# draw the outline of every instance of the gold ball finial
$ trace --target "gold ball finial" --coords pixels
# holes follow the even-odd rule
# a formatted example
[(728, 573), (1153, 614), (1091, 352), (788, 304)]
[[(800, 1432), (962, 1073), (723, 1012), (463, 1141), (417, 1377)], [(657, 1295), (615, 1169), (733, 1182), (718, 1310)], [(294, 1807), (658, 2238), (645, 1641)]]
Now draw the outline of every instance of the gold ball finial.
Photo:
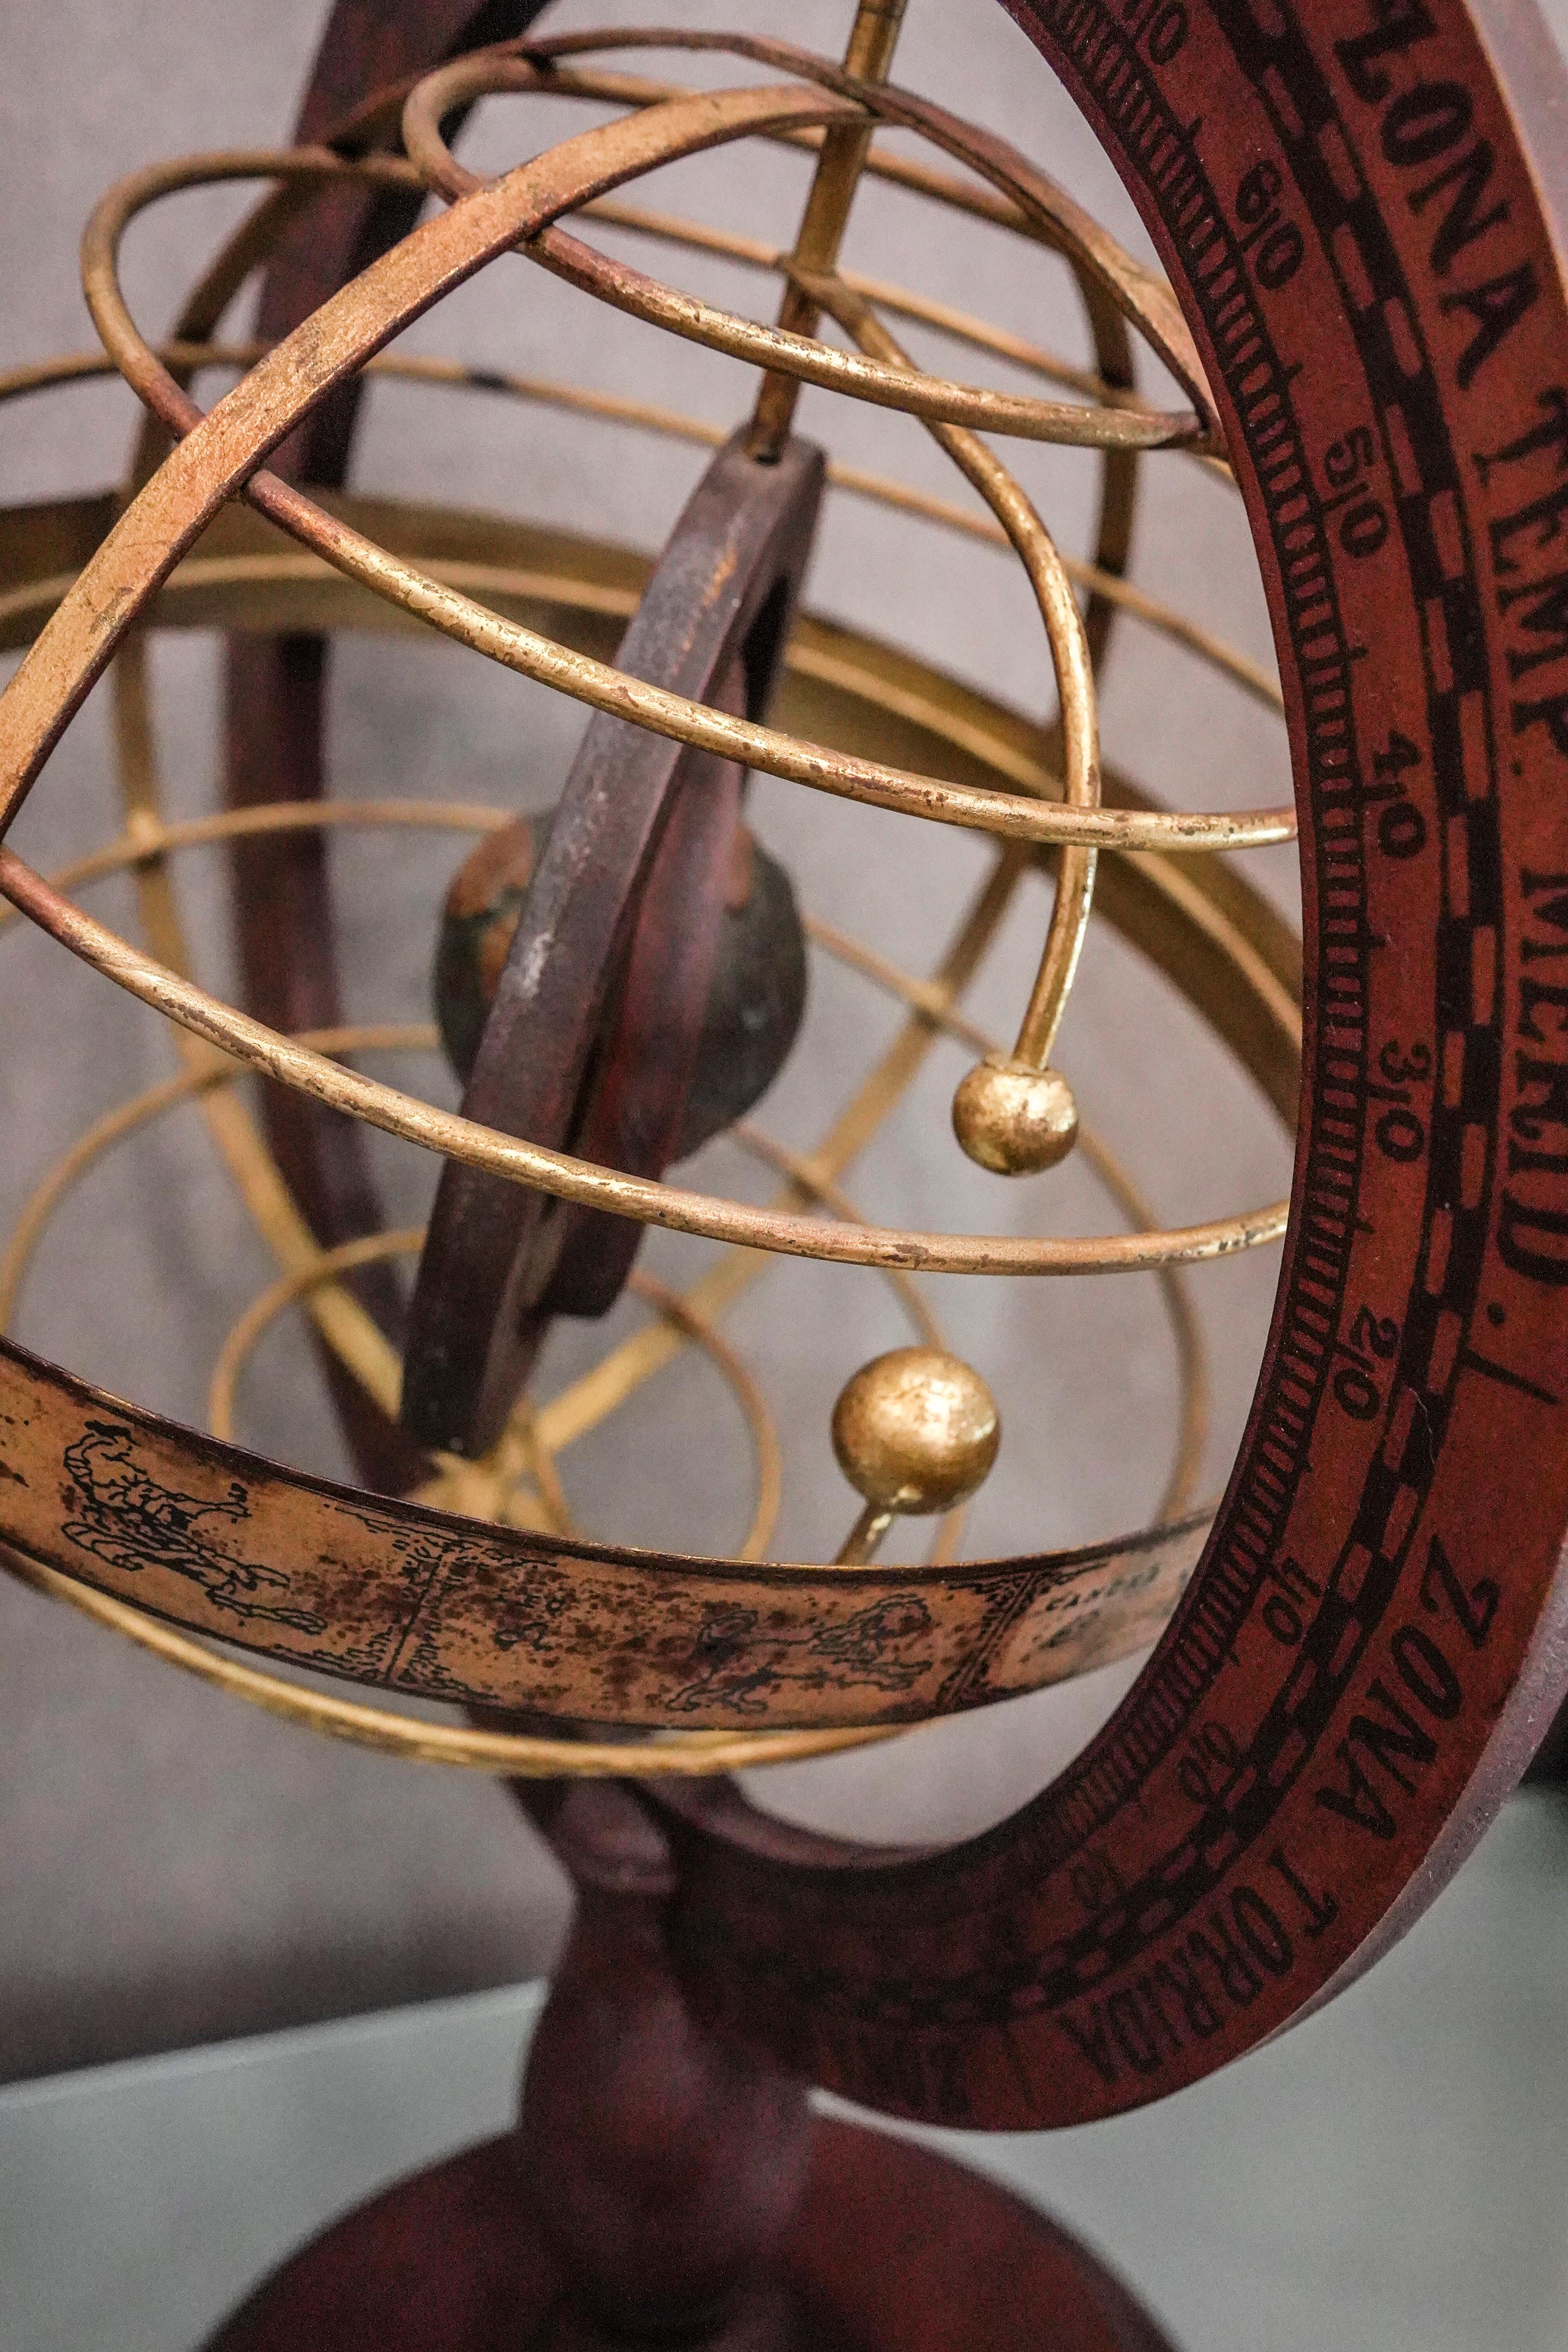
[(934, 1348), (909, 1347), (889, 1352), (866, 1364), (844, 1387), (834, 1408), (831, 1429), (835, 1455), (850, 1484), (878, 1510), (925, 1516), (950, 1508), (979, 1488), (994, 1462), (1001, 1434), (997, 1406), (984, 1381), (960, 1359)]
[(952, 1117), (954, 1134), (967, 1156), (984, 1167), (1005, 1175), (1027, 1175), (1056, 1166), (1071, 1150), (1078, 1135), (1078, 1109), (1070, 1086), (1058, 1071), (994, 1055), (973, 1067), (959, 1085), (953, 1098)]

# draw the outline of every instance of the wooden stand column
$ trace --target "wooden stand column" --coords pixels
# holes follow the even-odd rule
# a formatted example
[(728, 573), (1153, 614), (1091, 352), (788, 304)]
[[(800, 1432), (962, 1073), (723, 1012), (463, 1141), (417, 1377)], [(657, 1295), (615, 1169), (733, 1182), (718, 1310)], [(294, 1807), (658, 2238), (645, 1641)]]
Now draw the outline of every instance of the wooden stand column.
[(673, 2341), (715, 2352), (773, 2352), (793, 2340), (782, 2276), (784, 2248), (809, 2171), (811, 2127), (805, 2086), (726, 2048), (692, 2018), (670, 1969), (664, 1929), (676, 1877), (666, 1836), (626, 1785), (603, 1781), (573, 1787), (552, 1827), (552, 1842), (578, 1889), (577, 1916), (529, 2057), (518, 2141), (521, 2191), (572, 2286), (543, 2336), (552, 2352), (623, 2352)]
[(811, 2113), (805, 2088), (712, 2034), (689, 2011), (669, 1959), (665, 1929), (678, 1879), (665, 1834), (629, 1783), (586, 1783), (541, 1791), (552, 1841), (577, 1885), (579, 1911), (529, 2055), (518, 2129), (401, 2183), (334, 2224), (265, 2284), (211, 2342), (207, 2352), (1172, 2352), (1155, 2324), (1084, 2247), (1005, 2191), (910, 2143)]

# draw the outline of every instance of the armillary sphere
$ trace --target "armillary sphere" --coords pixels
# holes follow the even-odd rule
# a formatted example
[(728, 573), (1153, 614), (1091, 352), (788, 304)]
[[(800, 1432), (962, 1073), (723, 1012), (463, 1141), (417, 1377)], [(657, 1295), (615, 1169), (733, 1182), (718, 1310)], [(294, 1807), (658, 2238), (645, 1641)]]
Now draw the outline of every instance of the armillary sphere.
[[(36, 1193), (3, 1268), (7, 1309), (44, 1224), (98, 1154), (192, 1101), (279, 1266), (216, 1367), (208, 1435), (102, 1393), (7, 1341), (0, 1525), (19, 1572), (162, 1654), (295, 1719), (394, 1751), (517, 1776), (637, 1775), (679, 1871), (674, 1964), (708, 2022), (804, 2077), (891, 2114), (1000, 2129), (1076, 2123), (1160, 2096), (1263, 2040), (1357, 1974), (1431, 1899), (1522, 1769), (1568, 1680), (1560, 1555), (1568, 1507), (1568, 656), (1562, 550), (1568, 474), (1568, 318), (1551, 208), (1558, 157), (1532, 124), (1561, 77), (1533, 19), (1447, 0), (1006, 0), (1137, 200), (1166, 275), (1146, 268), (1027, 156), (891, 79), (902, 0), (864, 0), (842, 66), (776, 39), (675, 30), (533, 36), (534, 6), (374, 12), (343, 0), (292, 147), (154, 166), (110, 192), (86, 231), (85, 286), (104, 352), (15, 373), (10, 396), (117, 368), (149, 411), (124, 495), (5, 517), (5, 642), (26, 650), (0, 706), (7, 823), (97, 678), (111, 672), (126, 818), (121, 837), (51, 880), (0, 851), (10, 908), (172, 1024), (177, 1071), (101, 1119)], [(1154, 1524), (1071, 1552), (959, 1561), (956, 1516), (998, 1445), (984, 1372), (947, 1352), (916, 1275), (1042, 1278), (1137, 1272), (1160, 1279), (1186, 1381), (1179, 1456)], [(344, 488), (360, 393), (373, 373), (503, 392), (713, 445), (711, 460), (657, 562), (524, 523), (364, 499)], [(1166, 1231), (1076, 1112), (1068, 1000), (1091, 909), (1153, 960), (1298, 1131), (1292, 1198)], [(999, 1828), (942, 1851), (873, 1848), (780, 1827), (715, 1775), (869, 1738), (1053, 1682), (1155, 1643), (1130, 1696), (1071, 1768)], [(417, 625), (579, 701), (593, 715), (551, 812), (327, 797), (321, 759), (326, 633)], [(890, 502), (1016, 553), (1037, 604), (1057, 714), (1047, 728), (797, 604), (824, 498)], [(719, 1328), (740, 1292), (782, 1256), (881, 1270), (907, 1305), (912, 1339), (821, 1407), (861, 1508), (835, 1562), (769, 1563), (778, 1454), (754, 1377)], [(555, 1455), (684, 1344), (709, 1350), (753, 1428), (758, 1507), (732, 1559), (611, 1549), (573, 1532)], [(612, 396), (398, 354), (397, 336), (480, 270), (519, 263), (758, 371), (756, 404), (728, 435)], [(745, 818), (750, 773), (987, 838), (989, 874), (932, 970), (916, 977), (810, 917)], [(355, 826), (468, 834), (442, 927), (437, 1009), (465, 1095), (449, 1112), (358, 1067), (436, 1032), (342, 1020), (323, 840)], [(1100, 761), (1096, 679), (1130, 623), (1158, 628), (1283, 712), (1296, 806), (1177, 811)], [(841, 1187), (851, 1164), (942, 1040), (958, 1041), (957, 1142), (1003, 1184), (1086, 1153), (1128, 1229), (1087, 1236), (910, 1231), (868, 1221)], [(1083, 368), (838, 262), (855, 186), (870, 173), (1068, 265), (1094, 354)], [(1273, 616), (1280, 685), (1125, 580), (1139, 480), (1180, 463), (1235, 480)], [(905, 1026), (804, 1156), (746, 1120), (795, 1038), (808, 955), (837, 958), (903, 1003)], [(1204, 1372), (1184, 1270), (1284, 1237), (1278, 1302), (1250, 1421), (1219, 1507), (1196, 1504)], [(228, 804), (180, 823), (164, 814), (147, 716), (147, 632), (195, 625), (229, 634)], [(334, 1487), (233, 1442), (235, 1382), (260, 1331), (296, 1306), (310, 1314), (363, 1486)], [(776, 248), (644, 208), (625, 192), (658, 165), (746, 139), (804, 151), (813, 176), (799, 234)], [(127, 224), (174, 191), (230, 179), (262, 191), (158, 348), (132, 318), (116, 271)], [(838, 463), (794, 431), (802, 383), (920, 421), (979, 498), (965, 507)], [(183, 851), (234, 845), (244, 1003), (195, 980), (171, 878)], [(778, 323), (764, 326), (603, 256), (596, 221), (781, 279)], [(476, 179), (449, 143), (473, 108), (519, 90), (608, 113), (492, 179)], [(1014, 1035), (983, 1034), (960, 1002), (1009, 907), (1042, 866), (1055, 883)], [(1063, 554), (1004, 454), (1016, 439), (1064, 445), (1099, 472), (1092, 554)], [(528, 1376), (554, 1318), (600, 1316), (630, 1283), (654, 1318), (564, 1397), (536, 1406)], [(428, 1229), (385, 1230), (357, 1121), (444, 1162)], [(781, 1185), (766, 1207), (684, 1187), (670, 1169), (728, 1130)], [(916, 366), (899, 321), (1034, 373), (1027, 394)], [(723, 1245), (691, 1289), (663, 1288), (633, 1266), (647, 1225)], [(1300, 838), (1303, 953), (1237, 854)], [(468, 1724), (420, 1720), (289, 1678), (293, 1668), (472, 1710)], [(77, 898), (110, 872), (134, 876), (142, 938), (116, 936)], [(940, 1518), (925, 1566), (877, 1564), (900, 1514)], [(255, 338), (223, 339), (229, 307), (259, 273)], [(191, 386), (226, 368), (234, 387), (205, 409)], [(269, 1080), (257, 1122), (237, 1080)], [(418, 1262), (405, 1311), (392, 1260)]]

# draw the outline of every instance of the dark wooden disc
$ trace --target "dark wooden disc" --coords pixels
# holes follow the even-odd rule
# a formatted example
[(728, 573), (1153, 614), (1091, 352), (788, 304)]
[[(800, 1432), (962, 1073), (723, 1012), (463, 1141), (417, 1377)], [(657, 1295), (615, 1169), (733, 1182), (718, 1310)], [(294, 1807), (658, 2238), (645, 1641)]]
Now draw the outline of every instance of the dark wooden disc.
[[(1070, 2234), (994, 2184), (924, 2149), (835, 2119), (818, 2122), (811, 2172), (788, 2250), (783, 2286), (788, 2319), (777, 2352), (1173, 2352), (1169, 2340), (1118, 2279)], [(338, 2221), (273, 2275), (211, 2340), (207, 2352), (532, 2352), (561, 2300), (563, 2279), (530, 2218), (510, 2135), (475, 2147), (396, 2186)]]
[[(662, 1175), (680, 1136), (718, 956), (744, 779), (742, 769), (601, 711), (590, 722), (548, 830), (463, 1097), (463, 1114), (479, 1123), (640, 1175)], [(619, 1293), (642, 1235), (634, 1222), (572, 1206), (454, 1160), (444, 1169), (420, 1265), (405, 1359), (403, 1423), (424, 1444), (460, 1454), (481, 1454), (499, 1439), (553, 1312), (602, 1313)], [(752, 457), (738, 436), (709, 465), (662, 553), (616, 657), (629, 675), (760, 718), (768, 705), (810, 551), (826, 470), (821, 452), (793, 439), (771, 464)]]

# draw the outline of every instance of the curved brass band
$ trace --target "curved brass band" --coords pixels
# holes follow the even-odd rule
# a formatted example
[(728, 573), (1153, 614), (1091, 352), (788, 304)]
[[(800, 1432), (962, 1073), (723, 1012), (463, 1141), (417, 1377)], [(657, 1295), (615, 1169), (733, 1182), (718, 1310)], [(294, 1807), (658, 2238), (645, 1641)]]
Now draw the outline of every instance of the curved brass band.
[[(556, 86), (572, 86), (559, 61), (605, 49), (637, 47), (738, 58), (798, 78), (849, 102), (881, 124), (907, 128), (989, 183), (1004, 201), (999, 219), (1031, 233), (1089, 271), (1175, 376), (1194, 405), (1205, 437), (1218, 437), (1219, 426), (1204, 367), (1187, 323), (1168, 283), (1135, 262), (1096, 219), (1017, 149), (916, 94), (879, 80), (865, 80), (818, 55), (778, 39), (661, 27), (651, 31), (593, 32), (504, 43), (437, 68), (416, 85), (405, 104), (403, 121), (407, 151), (435, 185), (458, 169), (439, 136), (441, 114), (489, 88), (513, 86), (507, 78), (521, 67), (525, 87), (532, 87), (533, 61), (548, 62)], [(668, 85), (641, 86), (631, 77), (620, 77), (616, 95), (635, 105), (682, 95)], [(901, 159), (910, 184), (951, 202), (971, 193), (961, 183), (936, 189)], [(1135, 397), (1126, 405), (1147, 408)]]
[[(1198, 444), (1204, 436), (1203, 424), (1195, 412), (1041, 401), (927, 376), (911, 388), (896, 367), (875, 356), (857, 357), (786, 329), (763, 326), (678, 292), (605, 258), (561, 231), (542, 230), (523, 248), (531, 257), (616, 308), (726, 355), (931, 421), (1087, 448), (1146, 449)], [(485, 184), (458, 163), (440, 135), (441, 119), (479, 96), (511, 90), (537, 91), (552, 85), (527, 58), (479, 54), (437, 71), (412, 92), (404, 112), (404, 132), (410, 157), (431, 187), (455, 200)], [(853, 105), (874, 107), (878, 94), (869, 84), (855, 83)]]
[[(711, 449), (726, 438), (722, 427), (655, 404), (571, 383), (433, 357), (381, 355), (365, 363), (366, 376), (507, 396)], [(1073, 581), (1194, 655), (1279, 715), (1284, 705), (1278, 681), (1263, 666), (1120, 574), (1061, 551), (1060, 559)], [(994, 520), (887, 476), (829, 461), (828, 487), (935, 523), (1003, 551), (1012, 544)], [(0, 403), (52, 388), (121, 376), (113, 361), (103, 352), (81, 352), (0, 373)], [(155, 356), (172, 372), (250, 367), (274, 346), (266, 341), (174, 341), (157, 344)], [(618, 206), (612, 216), (618, 226), (636, 223), (652, 235), (695, 239), (696, 226)], [(913, 298), (845, 273), (844, 285), (875, 298), (879, 308), (914, 310)], [(764, 257), (763, 266), (774, 266), (778, 257), (752, 241), (725, 236), (721, 247)], [(0, 644), (4, 636), (14, 591), (0, 592)]]
[(1200, 1263), (1277, 1240), (1284, 1230), (1289, 1202), (1152, 1235), (1019, 1239), (1006, 1234), (955, 1235), (869, 1225), (859, 1231), (791, 1213), (763, 1211), (603, 1169), (471, 1122), (327, 1060), (181, 978), (64, 899), (9, 849), (0, 849), (0, 891), (58, 943), (150, 1006), (259, 1072), (411, 1142), (520, 1183), (668, 1230), (835, 1263), (942, 1273), (1038, 1276), (1149, 1271), (1161, 1265)]
[(212, 1650), (138, 1606), (128, 1605), (22, 1554), (0, 1548), (0, 1565), (48, 1597), (66, 1602), (151, 1654), (286, 1721), (405, 1760), (456, 1767), (510, 1778), (692, 1774), (704, 1777), (837, 1752), (894, 1736), (890, 1730), (806, 1731), (625, 1740), (570, 1740), (484, 1730), (377, 1709), (295, 1684)]
[(183, 1627), (290, 1664), (409, 1696), (565, 1718), (684, 1729), (891, 1726), (985, 1703), (1083, 1672), (1153, 1639), (1190, 1573), (1209, 1522), (1205, 1510), (1154, 1533), (1049, 1557), (936, 1569), (815, 1570), (679, 1559), (500, 1528), (310, 1479), (115, 1399), (0, 1340), (7, 1412), (5, 1543), (26, 1558)]
[[(84, 242), (84, 278), (97, 327), (127, 380), (171, 429), (189, 436), (181, 446), (206, 479), (216, 460), (223, 473), (201, 502), (205, 512), (238, 489), (280, 527), (341, 570), (474, 649), (597, 707), (751, 767), (874, 805), (1011, 837), (1104, 847), (1187, 849), (1251, 846), (1294, 836), (1292, 808), (1217, 813), (1087, 810), (1034, 804), (1005, 793), (968, 790), (826, 750), (631, 679), (605, 663), (573, 656), (405, 564), (254, 466), (293, 421), (298, 385), (278, 415), (276, 384), (290, 379), (300, 353), (298, 335), (272, 351), (214, 413), (232, 427), (247, 409), (264, 434), (258, 454), (224, 468), (227, 433), (215, 437), (132, 323), (114, 278), (116, 242), (134, 213), (174, 188), (207, 178), (276, 175), (298, 180), (342, 173), (341, 161), (303, 151), (199, 159), (191, 166), (162, 165), (121, 184), (97, 209)], [(654, 121), (662, 109), (551, 151), (556, 171), (583, 150), (586, 166), (570, 193), (559, 191), (541, 161), (456, 202), (443, 221), (465, 228), (474, 206), (487, 224), (506, 192), (503, 217), (525, 236), (530, 204), (565, 209), (648, 162), (630, 134), (664, 131), (661, 156), (713, 142), (712, 116), (689, 108), (668, 125)], [(429, 256), (437, 281), (426, 292), (406, 288), (415, 247), (440, 224), (432, 220), (397, 250), (404, 268), (388, 276), (384, 324), (367, 299), (382, 263), (318, 315), (339, 312), (345, 340), (330, 374), (340, 381), (452, 283), (514, 239), (500, 230), (475, 254), (459, 239), (460, 261)], [(71, 656), (70, 708), (109, 656), (136, 602), (158, 584), (135, 557), (137, 533), (130, 531), (100, 557), (101, 592), (110, 593), (113, 621), (105, 633), (91, 627)], [(0, 823), (26, 787), (48, 745), (35, 733), (20, 771), (0, 785)], [(742, 93), (748, 106), (724, 136), (766, 124), (768, 93)], [(311, 343), (306, 407), (329, 386), (314, 382), (321, 357)], [(199, 523), (177, 530), (168, 561), (184, 551)], [(608, 141), (609, 153), (595, 173), (588, 162)], [(14, 713), (21, 720), (29, 697), (22, 695)], [(901, 386), (922, 382), (893, 372)]]
[[(954, 426), (932, 425), (934, 437), (992, 509), (1026, 571), (1047, 634), (1058, 685), (1065, 803), (1080, 810), (1099, 806), (1100, 795), (1098, 718), (1092, 655), (1071, 582), (1053, 541), (1018, 485), (979, 436)], [(1091, 910), (1098, 853), (1079, 844), (1060, 850), (1051, 916), (1038, 971), (1014, 1051), (1042, 1068), (1050, 1058), (1081, 952)], [(866, 304), (826, 279), (814, 287), (819, 300), (861, 346), (900, 367), (912, 364)]]
[[(259, 804), (147, 829), (76, 861), (54, 878), (54, 887), (68, 890), (122, 871), (151, 856), (260, 833), (384, 825), (485, 832), (508, 824), (504, 810), (384, 802)], [(155, 1118), (238, 1080), (241, 1066), (216, 1055), (117, 1106), (84, 1131), (33, 1190), (0, 1255), (0, 1330), (9, 1326), (25, 1273), (63, 1199), (101, 1156)], [(1163, 1267), (1158, 1275), (1182, 1363), (1182, 1434), (1156, 1521), (1182, 1516), (1193, 1498), (1206, 1413), (1201, 1342), (1178, 1267)], [(874, 982), (981, 1056), (998, 1050), (994, 1040), (946, 1004), (940, 988), (913, 979), (862, 944), (808, 915), (805, 929), (824, 951)], [(731, 1131), (740, 1148), (825, 1203), (839, 1220), (860, 1223), (860, 1214), (832, 1180), (745, 1121)], [(437, 1049), (434, 1024), (352, 1024), (296, 1038), (331, 1056), (384, 1050)], [(321, 1285), (342, 1253), (338, 1251), (282, 1277), (232, 1330), (222, 1355), (226, 1358), (246, 1326), (248, 1344), (280, 1307)], [(1151, 1223), (1149, 1208), (1111, 1152), (1085, 1127), (1081, 1147), (1095, 1173), (1133, 1227)], [(749, 1381), (703, 1313), (647, 1279), (661, 1312), (714, 1355), (738, 1389)], [(888, 1276), (921, 1340), (934, 1348), (943, 1341), (921, 1290), (896, 1269)], [(215, 1434), (231, 1440), (232, 1381), (215, 1368), (206, 1416)], [(397, 1390), (359, 1358), (345, 1353), (342, 1360), (389, 1415), (397, 1408)], [(760, 1499), (756, 1521), (738, 1558), (761, 1559), (772, 1517)], [(552, 1424), (567, 1416), (568, 1442), (585, 1431), (559, 1399), (545, 1410)], [(377, 1236), (344, 1247), (374, 1255), (388, 1250), (399, 1237)], [(950, 1540), (963, 1517), (962, 1506), (942, 1517), (943, 1539)], [(1237, 973), (1244, 994), (1257, 986), (1243, 964)], [(470, 1484), (479, 1476), (475, 1465), (454, 1465)], [(762, 1451), (761, 1420), (747, 1407)], [(5, 908), (0, 921), (16, 919), (16, 909)]]

